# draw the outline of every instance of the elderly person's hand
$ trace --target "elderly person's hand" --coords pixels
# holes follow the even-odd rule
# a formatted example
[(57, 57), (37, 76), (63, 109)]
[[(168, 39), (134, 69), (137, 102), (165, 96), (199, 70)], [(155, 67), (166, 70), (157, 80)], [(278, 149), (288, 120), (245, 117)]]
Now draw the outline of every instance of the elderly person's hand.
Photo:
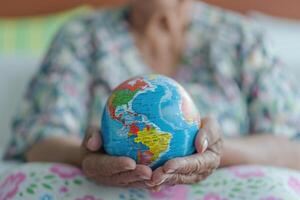
[(82, 168), (85, 175), (89, 178), (97, 183), (106, 185), (111, 186), (126, 187), (143, 188), (148, 188), (145, 184), (145, 180), (150, 180), (152, 175), (152, 170), (148, 166), (142, 165), (138, 165), (133, 159), (126, 157), (120, 157), (110, 156), (104, 153), (102, 149), (101, 150), (102, 143), (100, 135), (98, 129), (94, 129), (90, 128), (87, 132), (86, 136), (82, 144)]
[(222, 143), (222, 139), (219, 127), (217, 123), (213, 120), (209, 118), (204, 118), (206, 119), (202, 119), (201, 128), (196, 138), (195, 143), (197, 153), (190, 156), (172, 159), (168, 161), (162, 166), (158, 168), (153, 172), (152, 179), (146, 183), (152, 190), (156, 191), (160, 190), (164, 186), (172, 186), (178, 184), (192, 184), (203, 180), (211, 174), (219, 166), (220, 162), (220, 158)]

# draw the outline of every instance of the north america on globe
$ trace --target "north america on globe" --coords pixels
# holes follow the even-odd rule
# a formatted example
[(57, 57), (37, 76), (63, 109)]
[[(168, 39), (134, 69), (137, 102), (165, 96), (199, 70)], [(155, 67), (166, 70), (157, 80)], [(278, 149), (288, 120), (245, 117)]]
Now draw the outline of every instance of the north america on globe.
[(195, 152), (194, 143), (195, 137), (198, 131), (200, 122), (200, 116), (198, 111), (190, 96), (181, 85), (172, 79), (161, 75), (145, 75), (130, 79), (119, 85), (112, 93), (108, 100), (102, 116), (101, 127), (104, 149), (108, 154), (116, 156), (127, 156), (132, 158), (139, 164), (144, 164), (149, 166), (154, 169), (160, 166), (170, 159), (183, 156), (189, 155)]

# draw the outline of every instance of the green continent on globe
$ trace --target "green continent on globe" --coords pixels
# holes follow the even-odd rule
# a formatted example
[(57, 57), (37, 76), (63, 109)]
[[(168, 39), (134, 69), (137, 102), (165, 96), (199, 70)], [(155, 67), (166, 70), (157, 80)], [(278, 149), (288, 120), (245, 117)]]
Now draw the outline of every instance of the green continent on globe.
[(116, 88), (114, 92), (109, 99), (108, 104), (110, 113), (113, 119), (120, 121), (120, 116), (116, 116), (115, 113), (116, 108), (119, 106), (128, 105), (128, 104), (139, 91), (144, 89), (144, 88), (148, 87), (148, 84), (142, 80), (137, 80), (134, 84), (130, 84), (130, 81), (132, 80), (128, 80), (122, 85)]
[(166, 132), (162, 132), (158, 131), (155, 127), (147, 126), (142, 130), (137, 129), (137, 127), (133, 125), (132, 125), (129, 133), (128, 136), (137, 135), (134, 139), (135, 144), (136, 143), (141, 143), (150, 149), (148, 150), (143, 152), (139, 150), (138, 153), (138, 162), (145, 164), (148, 164), (153, 162), (157, 160), (160, 156), (160, 154), (167, 151), (170, 145), (170, 141), (172, 137), (171, 133)]
[(126, 90), (119, 90), (114, 93), (114, 97), (112, 101), (112, 106), (115, 108), (119, 106), (125, 105), (128, 104), (129, 100), (130, 102), (134, 96), (138, 91), (139, 90), (134, 91)]
[(113, 91), (106, 104), (102, 117), (101, 131), (104, 149), (107, 154), (114, 156), (127, 156), (135, 160), (137, 164), (142, 164), (150, 166), (153, 170), (162, 165), (170, 159), (190, 155), (195, 152), (194, 141), (199, 129), (200, 119), (199, 113), (193, 101), (185, 89), (175, 81), (167, 77), (160, 75), (146, 75), (133, 78), (122, 83)]

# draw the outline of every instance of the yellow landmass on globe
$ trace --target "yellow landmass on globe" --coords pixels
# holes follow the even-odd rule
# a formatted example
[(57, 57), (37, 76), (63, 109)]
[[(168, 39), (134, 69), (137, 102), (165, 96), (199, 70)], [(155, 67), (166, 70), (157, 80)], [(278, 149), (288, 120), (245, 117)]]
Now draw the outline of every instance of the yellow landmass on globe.
[(156, 128), (150, 127), (152, 128), (145, 128), (137, 133), (137, 137), (134, 140), (134, 142), (138, 143), (140, 142), (148, 147), (150, 152), (153, 153), (153, 158), (152, 156), (151, 161), (154, 161), (159, 158), (159, 155), (163, 152), (164, 152), (168, 149), (172, 136), (170, 133), (164, 132), (160, 132), (155, 129)]

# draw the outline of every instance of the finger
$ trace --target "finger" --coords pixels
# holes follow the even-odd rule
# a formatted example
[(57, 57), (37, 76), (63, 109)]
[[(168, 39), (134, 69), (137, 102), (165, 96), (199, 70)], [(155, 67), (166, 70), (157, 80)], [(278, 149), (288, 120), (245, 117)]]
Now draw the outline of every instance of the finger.
[(152, 187), (151, 188), (152, 192), (153, 191), (159, 190), (165, 187), (173, 186), (181, 184), (192, 184), (197, 183), (204, 180), (211, 174), (206, 173), (204, 174), (195, 174), (191, 175), (175, 174), (170, 175), (167, 180), (165, 180), (162, 184), (156, 185)]
[(100, 148), (102, 144), (102, 139), (101, 141), (100, 133), (95, 131), (93, 132), (92, 132), (91, 136), (88, 140), (86, 147), (89, 150), (93, 152), (98, 151)]
[(195, 141), (195, 147), (198, 153), (202, 153), (206, 151), (208, 147), (207, 131), (203, 129), (200, 129), (198, 133), (197, 134)]
[(91, 151), (93, 152), (97, 151), (101, 148), (102, 142), (99, 131), (99, 129), (95, 127), (88, 127), (84, 138), (82, 144), (82, 149), (85, 150), (86, 153)]
[(194, 174), (190, 175), (176, 174), (172, 174), (164, 183), (164, 185), (173, 186), (180, 184), (194, 184), (199, 182), (205, 179), (210, 175), (208, 174)]
[(110, 177), (104, 177), (111, 180), (117, 183), (122, 183), (127, 184), (140, 181), (144, 181), (149, 180), (151, 179), (152, 171), (148, 166), (142, 165), (136, 165), (136, 167), (134, 170), (118, 173), (120, 174), (116, 174)]
[(166, 174), (163, 169), (164, 168), (160, 167), (156, 169), (152, 174), (152, 176), (151, 181), (147, 181), (146, 184), (146, 185), (150, 187), (154, 187), (155, 185), (159, 185), (163, 184), (165, 180), (167, 180), (170, 175), (171, 174)]
[(207, 117), (209, 118), (203, 118), (203, 129), (207, 131), (207, 138), (209, 143), (208, 146), (211, 146), (218, 142), (222, 137), (222, 133), (219, 125), (217, 121), (212, 118)]
[(84, 160), (82, 166), (83, 170), (86, 174), (88, 177), (92, 178), (92, 177), (101, 175), (102, 176), (112, 176), (112, 175), (127, 171), (132, 170), (136, 168), (136, 164), (134, 160), (128, 157), (119, 157), (109, 156), (105, 154), (89, 154)]
[(215, 144), (209, 147), (209, 150), (220, 156), (223, 144), (223, 140), (220, 138)]
[(202, 121), (201, 125), (201, 129), (199, 131), (195, 140), (195, 146), (198, 153), (202, 153), (207, 150), (208, 147), (210, 147), (216, 143), (220, 140), (221, 140), (221, 133), (220, 128), (216, 120), (214, 120), (211, 118), (203, 118)]
[(152, 173), (151, 169), (147, 166), (143, 165), (137, 165), (136, 169), (130, 171), (124, 172), (110, 176), (98, 176), (94, 178), (99, 183), (112, 186), (129, 187), (143, 187), (143, 188), (147, 187), (144, 182), (151, 179), (151, 175)]
[(210, 150), (209, 150), (201, 154), (194, 154), (190, 156), (179, 158), (175, 158), (166, 162), (166, 163), (163, 167), (164, 172), (168, 173), (169, 174), (175, 173), (186, 174), (199, 174), (204, 172), (210, 170), (214, 169), (218, 167), (220, 163), (220, 156), (216, 153)]

